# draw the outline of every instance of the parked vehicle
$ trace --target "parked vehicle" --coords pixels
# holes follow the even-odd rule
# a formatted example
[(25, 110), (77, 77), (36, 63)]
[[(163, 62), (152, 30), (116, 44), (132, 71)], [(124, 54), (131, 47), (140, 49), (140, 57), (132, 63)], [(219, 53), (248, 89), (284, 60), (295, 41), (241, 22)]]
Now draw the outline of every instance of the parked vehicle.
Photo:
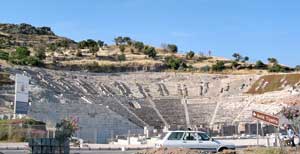
[(205, 132), (199, 131), (171, 131), (167, 133), (163, 139), (158, 141), (155, 145), (157, 148), (162, 147), (172, 147), (181, 148), (198, 149), (206, 151), (219, 152), (228, 149), (233, 150), (235, 149), (235, 145), (221, 141), (215, 140), (207, 135)]

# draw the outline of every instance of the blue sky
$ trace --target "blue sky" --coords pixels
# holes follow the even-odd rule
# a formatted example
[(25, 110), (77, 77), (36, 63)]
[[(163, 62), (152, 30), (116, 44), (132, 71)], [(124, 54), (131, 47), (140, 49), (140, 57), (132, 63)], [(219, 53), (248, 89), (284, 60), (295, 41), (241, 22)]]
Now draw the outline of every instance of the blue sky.
[(128, 36), (132, 38), (155, 46), (159, 46), (163, 43), (173, 43), (178, 45), (180, 51), (185, 52), (190, 50), (207, 53), (210, 49), (213, 55), (231, 58), (232, 54), (236, 52), (249, 56), (252, 61), (261, 60), (265, 61), (269, 57), (275, 57), (282, 63), (287, 65), (294, 66), (300, 63), (300, 19), (300, 1), (294, 0), (285, 1), (279, 0), (8, 0), (1, 1), (0, 12), (0, 23), (29, 23), (36, 26), (50, 26), (57, 35), (65, 36), (77, 41), (90, 38), (103, 40), (108, 43), (112, 43), (113, 38), (117, 36)]

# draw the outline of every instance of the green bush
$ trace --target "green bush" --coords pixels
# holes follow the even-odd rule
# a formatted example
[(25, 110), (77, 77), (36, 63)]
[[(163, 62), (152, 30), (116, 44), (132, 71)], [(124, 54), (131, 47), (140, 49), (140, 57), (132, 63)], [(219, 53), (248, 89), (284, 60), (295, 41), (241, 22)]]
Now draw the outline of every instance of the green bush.
[(186, 62), (185, 64), (181, 59), (174, 57), (167, 57), (165, 62), (168, 68), (175, 69), (173, 70), (178, 70), (180, 67), (180, 69), (187, 68)]
[(255, 65), (255, 68), (258, 69), (265, 69), (266, 67), (266, 65), (260, 60), (258, 60)]
[(100, 40), (97, 41), (97, 42), (99, 46), (99, 47), (103, 47), (104, 45), (104, 41)]
[(130, 46), (131, 44), (132, 46), (132, 39), (129, 37), (123, 37), (119, 36), (114, 39), (115, 43), (117, 46), (120, 45), (124, 45), (125, 43)]
[(48, 45), (49, 50), (54, 51), (56, 51), (58, 47), (56, 47), (58, 46), (54, 43)]
[(28, 57), (26, 56), (30, 56), (30, 52), (27, 47), (17, 47), (15, 53), (16, 58), (22, 59)]
[(278, 60), (275, 58), (268, 58), (269, 63), (278, 64)]
[(178, 52), (178, 48), (177, 45), (173, 44), (169, 44), (168, 43), (167, 48), (170, 52), (177, 53)]
[(193, 51), (189, 51), (186, 55), (187, 60), (188, 59), (192, 59), (194, 57), (195, 53)]
[(119, 54), (118, 57), (117, 57), (119, 61), (125, 61), (126, 59), (125, 53), (124, 55), (123, 52), (120, 56)]
[(144, 52), (147, 56), (148, 54), (148, 57), (155, 58), (157, 53), (154, 47), (147, 47)]
[(138, 41), (134, 43), (134, 47), (140, 52), (144, 49), (144, 43), (139, 41)]
[(92, 39), (88, 39), (86, 40), (80, 41), (78, 44), (78, 48), (82, 49), (86, 48), (90, 48), (88, 49), (98, 47), (98, 43)]
[(225, 65), (223, 61), (217, 61), (217, 63), (212, 66), (212, 70), (215, 71), (223, 71), (225, 69)]
[(0, 59), (4, 60), (8, 60), (9, 58), (9, 54), (7, 52), (0, 50)]
[(37, 57), (29, 56), (25, 59), (25, 65), (34, 66), (41, 66), (42, 64), (42, 63)]
[(10, 53), (8, 60), (12, 63), (14, 64), (21, 65), (40, 66), (43, 64), (41, 60), (37, 57), (35, 56), (30, 56), (30, 51), (25, 47), (18, 47), (16, 50), (16, 51)]
[(275, 64), (267, 69), (269, 70), (267, 71), (272, 72), (287, 72), (292, 70), (288, 67), (282, 66), (278, 64)]

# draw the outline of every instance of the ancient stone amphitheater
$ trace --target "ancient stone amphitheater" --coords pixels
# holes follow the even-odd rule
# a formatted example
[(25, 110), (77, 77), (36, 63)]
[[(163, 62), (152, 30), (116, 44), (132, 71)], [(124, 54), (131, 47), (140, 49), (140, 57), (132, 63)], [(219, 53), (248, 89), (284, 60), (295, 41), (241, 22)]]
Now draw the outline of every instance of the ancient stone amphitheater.
[[(218, 134), (226, 132), (223, 128), (227, 127), (235, 133), (241, 133), (246, 131), (241, 125), (249, 124), (255, 121), (251, 117), (251, 110), (257, 110), (273, 114), (278, 113), (288, 100), (294, 100), (294, 98), (299, 98), (299, 92), (300, 78), (292, 83), (288, 83), (284, 73), (280, 79), (281, 87), (279, 91), (263, 92), (271, 83), (259, 75), (217, 75), (185, 73), (155, 73), (151, 72), (103, 74), (99, 73), (95, 74), (89, 73), (48, 70), (39, 68), (29, 68), (23, 67), (18, 69), (9, 69), (13, 79), (15, 73), (20, 73), (30, 77), (30, 100), (31, 104), (29, 115), (33, 118), (47, 122), (49, 127), (59, 121), (63, 118), (73, 116), (79, 118), (80, 129), (77, 135), (82, 138), (91, 142), (105, 143), (113, 135), (122, 135), (127, 134), (129, 129), (131, 134), (142, 134), (144, 127), (154, 128), (160, 131), (164, 128), (175, 129), (184, 129), (188, 128), (201, 129), (209, 129)], [(9, 86), (2, 86), (0, 90), (0, 103), (8, 105), (14, 98), (14, 85)], [(239, 128), (234, 130), (235, 126)]]

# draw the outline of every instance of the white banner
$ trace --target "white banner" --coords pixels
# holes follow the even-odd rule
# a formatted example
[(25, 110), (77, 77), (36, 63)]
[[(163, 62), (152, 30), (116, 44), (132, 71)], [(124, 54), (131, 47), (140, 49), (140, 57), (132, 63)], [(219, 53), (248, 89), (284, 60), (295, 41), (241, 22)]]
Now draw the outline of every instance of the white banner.
[(18, 114), (27, 114), (28, 109), (29, 105), (28, 101), (29, 85), (29, 78), (25, 76), (18, 74), (16, 74), (15, 83), (15, 107), (14, 105), (15, 113)]

